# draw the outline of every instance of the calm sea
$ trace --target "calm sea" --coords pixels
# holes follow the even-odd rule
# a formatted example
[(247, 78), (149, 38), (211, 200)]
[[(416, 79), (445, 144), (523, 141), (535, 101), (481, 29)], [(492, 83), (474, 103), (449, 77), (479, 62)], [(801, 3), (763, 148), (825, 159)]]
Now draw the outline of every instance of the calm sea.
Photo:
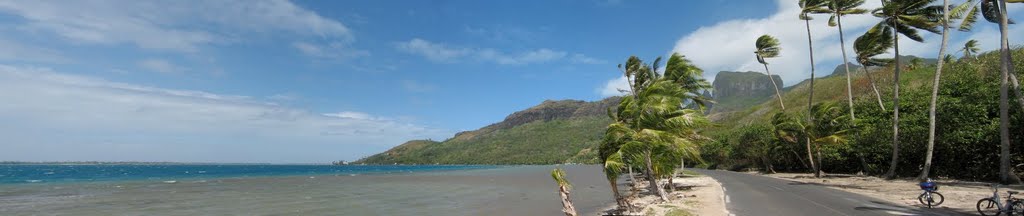
[(559, 215), (561, 207), (556, 183), (551, 179), (550, 172), (555, 167), (564, 168), (573, 187), (572, 198), (578, 210), (585, 215), (593, 215), (615, 204), (600, 166), (353, 166), (303, 165), (1, 165), (0, 170), (0, 215), (70, 215), (83, 216), (134, 215), (379, 215), (413, 216), (418, 215)]
[(304, 165), (0, 165), (0, 184), (35, 183), (91, 182), (139, 180), (156, 180), (171, 181), (197, 179), (243, 177), (310, 175), (347, 175), (370, 174), (406, 173), (418, 172), (496, 168), (496, 166), (482, 166), (424, 165), (408, 166), (404, 165), (362, 166)]

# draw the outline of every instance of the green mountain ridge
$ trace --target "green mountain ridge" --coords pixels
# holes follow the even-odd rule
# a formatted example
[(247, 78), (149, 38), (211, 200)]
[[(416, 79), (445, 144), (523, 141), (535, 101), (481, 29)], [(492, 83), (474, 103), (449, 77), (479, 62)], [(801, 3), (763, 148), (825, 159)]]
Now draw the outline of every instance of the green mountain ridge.
[(442, 142), (427, 140), (415, 140), (407, 142), (384, 152), (367, 157), (354, 162), (358, 164), (549, 164), (572, 163), (597, 163), (597, 150), (606, 126), (612, 122), (607, 115), (607, 109), (618, 104), (620, 97), (611, 97), (599, 101), (589, 102), (574, 100), (547, 100), (536, 106), (509, 115), (503, 121), (486, 126), (477, 130), (461, 132)]

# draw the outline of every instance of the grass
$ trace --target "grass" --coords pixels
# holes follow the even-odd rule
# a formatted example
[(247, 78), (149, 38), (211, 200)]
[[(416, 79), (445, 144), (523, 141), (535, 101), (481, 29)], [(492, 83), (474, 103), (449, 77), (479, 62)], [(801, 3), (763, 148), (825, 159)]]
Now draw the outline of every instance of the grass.
[(674, 208), (666, 212), (665, 216), (695, 216), (695, 214), (685, 210)]

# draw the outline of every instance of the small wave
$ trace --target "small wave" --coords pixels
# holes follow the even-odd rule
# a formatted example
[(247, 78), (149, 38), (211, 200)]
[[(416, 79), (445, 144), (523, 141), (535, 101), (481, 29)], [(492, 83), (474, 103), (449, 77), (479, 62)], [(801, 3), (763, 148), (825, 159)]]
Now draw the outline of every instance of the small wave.
[(51, 175), (56, 173), (54, 172), (50, 171), (52, 172), (48, 172), (42, 173), (45, 175)]
[(178, 183), (179, 182), (174, 180), (170, 180), (168, 181), (163, 181), (163, 183), (172, 184)]
[(202, 173), (206, 173), (206, 171), (198, 171), (197, 173), (204, 174)]
[(26, 180), (26, 182), (31, 183), (38, 183), (43, 181), (41, 180)]

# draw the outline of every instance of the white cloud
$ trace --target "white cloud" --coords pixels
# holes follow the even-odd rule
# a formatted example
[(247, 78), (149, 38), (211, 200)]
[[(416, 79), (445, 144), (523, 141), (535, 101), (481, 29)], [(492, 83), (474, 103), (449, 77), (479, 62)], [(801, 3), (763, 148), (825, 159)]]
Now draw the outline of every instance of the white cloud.
[(61, 63), (70, 61), (59, 52), (60, 51), (45, 48), (32, 46), (24, 43), (13, 42), (0, 37), (0, 60), (15, 61), (37, 62), (50, 63)]
[(183, 73), (189, 69), (179, 66), (175, 65), (165, 60), (161, 59), (145, 59), (137, 63), (139, 67), (152, 71), (167, 74), (176, 74)]
[(0, 128), (0, 137), (5, 137), (0, 147), (11, 151), (0, 151), (0, 157), (9, 160), (48, 161), (58, 160), (175, 161), (248, 162), (319, 162), (343, 159), (354, 159), (382, 150), (410, 139), (434, 138), (439, 139), (451, 135), (446, 131), (422, 126), (390, 118), (352, 111), (323, 114), (278, 105), (246, 96), (224, 95), (198, 91), (168, 89), (136, 85), (55, 72), (45, 69), (0, 65), (0, 102), (0, 117), (5, 123)]
[(105, 0), (87, 1), (45, 1), (0, 1), (0, 13), (7, 13), (19, 16), (27, 21), (19, 28), (34, 31), (51, 32), (74, 43), (95, 44), (132, 44), (144, 49), (165, 50), (184, 52), (195, 52), (204, 45), (220, 42), (226, 42), (251, 37), (253, 33), (260, 33), (274, 31), (283, 31), (298, 35), (315, 36), (349, 43), (355, 38), (348, 28), (339, 21), (328, 19), (285, 0), (249, 1), (109, 1)]
[(447, 45), (435, 43), (418, 38), (415, 38), (407, 42), (399, 42), (396, 46), (400, 51), (423, 56), (432, 61), (439, 62), (452, 62), (471, 53), (472, 50), (465, 48), (458, 48), (450, 47)]
[(474, 58), (481, 61), (490, 62), (506, 65), (518, 65), (548, 62), (565, 59), (569, 56), (572, 63), (597, 64), (603, 61), (580, 54), (574, 54), (570, 56), (568, 52), (543, 48), (516, 54), (512, 54), (491, 48), (481, 48), (459, 47), (441, 43), (437, 43), (418, 38), (415, 38), (409, 41), (396, 43), (396, 48), (401, 51), (408, 53), (422, 56), (434, 62), (449, 63), (457, 62), (467, 58)]
[(597, 89), (597, 91), (602, 97), (606, 97), (617, 96), (625, 95), (625, 93), (619, 90), (629, 90), (629, 84), (627, 80), (624, 76), (619, 76), (621, 77), (615, 79), (607, 81), (602, 88)]
[(357, 57), (367, 56), (371, 55), (368, 51), (351, 48), (347, 44), (339, 42), (334, 42), (323, 45), (319, 45), (303, 42), (296, 42), (292, 44), (294, 48), (306, 55), (319, 58), (323, 58), (341, 60)]
[[(697, 65), (706, 71), (705, 76), (711, 81), (719, 71), (751, 71), (764, 72), (763, 67), (757, 63), (753, 55), (754, 43), (757, 37), (767, 34), (777, 37), (781, 43), (782, 51), (779, 58), (768, 59), (773, 74), (781, 75), (787, 87), (809, 77), (810, 68), (807, 44), (807, 34), (804, 21), (797, 19), (798, 10), (796, 2), (785, 0), (777, 1), (779, 8), (775, 13), (765, 18), (728, 20), (702, 27), (681, 37), (671, 50), (685, 55)], [(828, 16), (818, 15), (810, 22), (813, 39), (817, 74), (821, 76), (826, 75), (842, 62), (837, 28), (826, 26)], [(854, 54), (852, 42), (870, 27), (879, 21), (873, 16), (867, 14), (843, 16), (843, 25), (848, 56), (851, 62)], [(974, 32), (967, 33), (955, 32), (951, 38), (949, 50), (955, 51), (954, 47), (963, 44), (967, 39), (976, 38), (983, 41), (985, 49), (993, 49), (998, 46), (998, 31), (991, 23), (978, 23)], [(905, 37), (901, 38), (901, 55), (914, 55), (932, 58), (936, 57), (941, 36), (921, 31), (926, 40), (924, 44), (911, 41)], [(1010, 35), (1024, 35), (1024, 28), (1013, 24)], [(872, 9), (881, 6), (878, 1), (868, 1), (862, 8)], [(1018, 14), (1020, 6), (1010, 8), (1011, 14)], [(1011, 43), (1019, 43), (1022, 38), (1016, 37)]]

